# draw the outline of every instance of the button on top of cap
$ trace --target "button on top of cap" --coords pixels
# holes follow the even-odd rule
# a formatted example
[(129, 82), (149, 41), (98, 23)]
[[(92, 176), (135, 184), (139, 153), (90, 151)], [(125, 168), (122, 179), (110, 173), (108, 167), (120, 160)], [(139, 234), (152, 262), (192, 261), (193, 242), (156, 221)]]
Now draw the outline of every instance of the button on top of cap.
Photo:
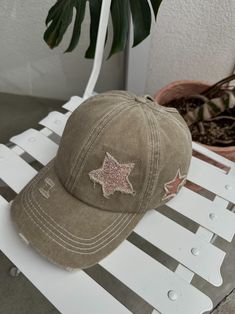
[(135, 96), (135, 100), (141, 103), (146, 103), (147, 102), (146, 98), (141, 96), (137, 96), (136, 98)]

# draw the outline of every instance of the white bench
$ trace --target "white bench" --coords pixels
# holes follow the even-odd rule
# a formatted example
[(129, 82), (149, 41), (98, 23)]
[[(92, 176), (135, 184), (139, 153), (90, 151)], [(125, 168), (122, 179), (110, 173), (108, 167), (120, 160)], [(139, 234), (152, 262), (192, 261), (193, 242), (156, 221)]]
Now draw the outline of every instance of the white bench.
[[(175, 271), (171, 270), (130, 242), (126, 240), (112, 253), (100, 262), (100, 266), (106, 270), (132, 290), (160, 313), (173, 314), (199, 314), (212, 308), (212, 302), (208, 297), (190, 284), (195, 273), (213, 285), (218, 286), (222, 284), (220, 269), (226, 253), (214, 246), (212, 242), (213, 236), (217, 235), (230, 242), (235, 234), (235, 214), (227, 209), (229, 203), (235, 204), (235, 164), (209, 151), (194, 143), (194, 149), (227, 166), (230, 170), (226, 172), (193, 156), (188, 177), (190, 181), (212, 192), (217, 196), (212, 201), (184, 187), (177, 197), (166, 204), (175, 211), (197, 223), (199, 227), (195, 234), (156, 210), (149, 211), (134, 230), (135, 233), (179, 262)], [(10, 204), (0, 195), (0, 249), (19, 269), (56, 307), (62, 314), (84, 314), (129, 313), (129, 310), (84, 272), (69, 273), (56, 267), (42, 258), (36, 253), (19, 238), (12, 224), (10, 216)], [(41, 165), (45, 165), (55, 156), (58, 145), (55, 141), (62, 134), (67, 118), (76, 107), (82, 102), (82, 98), (74, 96), (63, 107), (68, 110), (65, 114), (58, 112), (52, 112), (39, 123), (44, 127), (39, 131), (30, 129), (10, 139), (14, 145), (10, 148), (4, 145), (0, 145), (0, 179), (13, 190), (18, 193), (37, 172), (30, 164), (25, 161), (25, 156), (30, 155), (26, 160), (37, 160)]]

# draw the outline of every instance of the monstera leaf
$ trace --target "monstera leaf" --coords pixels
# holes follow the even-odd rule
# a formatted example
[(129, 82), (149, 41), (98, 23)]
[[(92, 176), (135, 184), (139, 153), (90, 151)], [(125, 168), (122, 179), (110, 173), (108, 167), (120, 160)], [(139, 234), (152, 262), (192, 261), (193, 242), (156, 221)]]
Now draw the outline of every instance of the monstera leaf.
[[(85, 16), (86, 5), (88, 2), (90, 15), (90, 43), (85, 55), (86, 58), (94, 58), (101, 10), (102, 0), (58, 0), (49, 11), (46, 20), (46, 24), (47, 28), (44, 34), (44, 39), (50, 48), (56, 47), (61, 43), (62, 39), (73, 19), (73, 15), (75, 14), (72, 36), (66, 52), (73, 51), (79, 42), (82, 24)], [(129, 30), (129, 17), (131, 16), (133, 23), (134, 39), (133, 46), (137, 45), (145, 39), (149, 35), (150, 31), (152, 14), (151, 8), (156, 19), (161, 0), (133, 0), (112, 0), (111, 5), (111, 14), (113, 29), (112, 45), (109, 57), (116, 53), (124, 50), (127, 42)], [(131, 13), (129, 16), (129, 8)]]

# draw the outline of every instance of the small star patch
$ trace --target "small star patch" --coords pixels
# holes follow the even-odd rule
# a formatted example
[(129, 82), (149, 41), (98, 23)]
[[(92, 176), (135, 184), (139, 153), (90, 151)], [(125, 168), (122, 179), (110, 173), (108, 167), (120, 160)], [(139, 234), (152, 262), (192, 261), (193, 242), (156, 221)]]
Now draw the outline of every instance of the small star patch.
[(181, 175), (180, 170), (179, 168), (174, 179), (164, 184), (165, 194), (162, 199), (162, 200), (166, 200), (171, 198), (175, 196), (178, 192), (181, 187), (185, 184), (186, 180), (186, 175)]
[(103, 196), (108, 199), (110, 195), (114, 194), (114, 192), (118, 191), (126, 194), (130, 194), (134, 195), (135, 193), (133, 187), (128, 178), (135, 165), (134, 163), (129, 163), (121, 164), (112, 156), (107, 151), (101, 168), (89, 172), (89, 177), (94, 183), (98, 183), (102, 186)]

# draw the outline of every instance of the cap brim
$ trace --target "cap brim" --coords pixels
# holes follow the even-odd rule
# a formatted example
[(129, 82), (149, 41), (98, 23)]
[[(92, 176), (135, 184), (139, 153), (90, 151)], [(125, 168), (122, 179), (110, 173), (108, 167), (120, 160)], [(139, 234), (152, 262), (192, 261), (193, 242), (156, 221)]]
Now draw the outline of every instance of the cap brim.
[(79, 200), (68, 193), (61, 183), (55, 171), (54, 164), (54, 160), (45, 167), (38, 174), (21, 192), (13, 202), (11, 211), (13, 220), (17, 227), (18, 233), (40, 253), (52, 262), (64, 268), (77, 269), (87, 268), (97, 263), (115, 249), (131, 232), (143, 216), (143, 213), (138, 214), (107, 211), (93, 207)]

